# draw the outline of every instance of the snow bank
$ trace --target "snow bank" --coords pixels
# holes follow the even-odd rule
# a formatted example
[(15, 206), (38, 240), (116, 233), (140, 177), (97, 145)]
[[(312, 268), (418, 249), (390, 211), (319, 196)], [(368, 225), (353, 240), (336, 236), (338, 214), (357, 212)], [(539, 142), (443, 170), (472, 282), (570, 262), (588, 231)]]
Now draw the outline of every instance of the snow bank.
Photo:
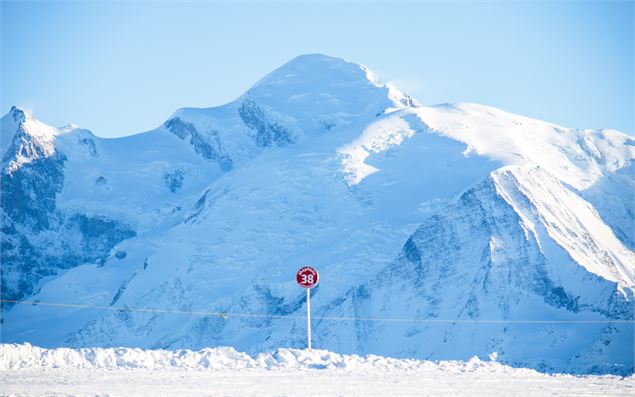
[(46, 369), (50, 368), (87, 369), (174, 369), (219, 370), (260, 369), (270, 370), (283, 369), (334, 369), (379, 371), (383, 372), (393, 370), (402, 371), (435, 370), (452, 373), (479, 372), (478, 371), (503, 373), (512, 371), (517, 374), (521, 372), (538, 373), (534, 370), (513, 368), (493, 361), (482, 361), (475, 357), (468, 361), (445, 361), (437, 362), (408, 359), (396, 359), (373, 355), (364, 356), (339, 354), (323, 350), (278, 349), (272, 352), (261, 353), (254, 357), (237, 351), (230, 347), (206, 348), (198, 351), (186, 350), (147, 350), (136, 348), (89, 348), (79, 349), (65, 348), (45, 349), (27, 344), (0, 344), (0, 370), (10, 370), (28, 368)]
[(253, 357), (230, 348), (210, 348), (197, 351), (185, 350), (149, 350), (126, 348), (44, 349), (25, 344), (0, 344), (0, 394), (10, 396), (93, 396), (98, 395), (152, 397), (159, 395), (180, 396), (206, 396), (213, 395), (251, 397), (303, 396), (308, 397), (344, 395), (349, 396), (382, 397), (388, 395), (411, 396), (433, 395), (438, 396), (502, 396), (519, 395), (535, 397), (550, 395), (618, 396), (629, 395), (635, 387), (635, 377), (598, 376), (548, 375), (528, 369), (508, 367), (495, 361), (495, 355), (491, 356), (492, 361), (482, 361), (476, 358), (466, 361), (446, 361), (438, 362), (394, 359), (377, 356), (342, 355), (323, 350), (280, 349)]
[(66, 348), (44, 349), (27, 344), (0, 344), (0, 370), (24, 368), (65, 368), (88, 369), (116, 369), (120, 368), (129, 369), (158, 369), (173, 368), (196, 369), (237, 369), (257, 367), (257, 362), (248, 355), (238, 352), (232, 348), (225, 347), (209, 349), (203, 349), (199, 351), (183, 350), (170, 351), (166, 350), (147, 350), (136, 348), (94, 348), (76, 349)]

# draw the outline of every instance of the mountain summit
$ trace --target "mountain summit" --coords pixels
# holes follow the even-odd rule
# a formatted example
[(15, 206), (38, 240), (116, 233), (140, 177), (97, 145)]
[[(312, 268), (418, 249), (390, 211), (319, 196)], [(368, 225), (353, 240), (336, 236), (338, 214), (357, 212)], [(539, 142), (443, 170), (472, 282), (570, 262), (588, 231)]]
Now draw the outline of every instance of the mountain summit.
[[(2, 297), (41, 304), (3, 304), (3, 342), (28, 342), (43, 346), (135, 346), (149, 348), (197, 348), (227, 344), (252, 353), (276, 347), (304, 347), (306, 296), (294, 282), (295, 270), (308, 263), (320, 270), (320, 283), (312, 292), (315, 346), (345, 353), (379, 353), (392, 356), (440, 359), (464, 359), (496, 353), (499, 361), (550, 372), (633, 374), (633, 330), (635, 263), (633, 217), (635, 140), (614, 130), (575, 130), (472, 103), (424, 106), (392, 87), (379, 83), (366, 67), (320, 54), (299, 56), (266, 76), (236, 100), (220, 107), (179, 109), (157, 129), (125, 138), (103, 139), (78, 128), (55, 129), (32, 119), (22, 119), (14, 108), (2, 121)], [(85, 308), (54, 307), (45, 303), (77, 304)], [(24, 133), (48, 138), (42, 142), (19, 136)]]

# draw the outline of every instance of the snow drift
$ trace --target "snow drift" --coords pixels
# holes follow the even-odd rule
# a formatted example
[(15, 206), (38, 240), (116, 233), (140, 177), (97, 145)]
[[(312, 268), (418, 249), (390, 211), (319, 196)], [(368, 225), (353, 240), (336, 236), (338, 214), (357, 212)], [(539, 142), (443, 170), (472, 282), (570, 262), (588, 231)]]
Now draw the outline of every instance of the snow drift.
[(237, 352), (232, 348), (203, 349), (199, 351), (183, 350), (174, 351), (115, 348), (67, 349), (41, 349), (27, 344), (19, 345), (0, 345), (0, 380), (3, 396), (61, 396), (74, 395), (153, 396), (160, 395), (183, 396), (235, 395), (246, 396), (309, 396), (344, 395), (383, 396), (387, 395), (418, 396), (425, 394), (456, 396), (504, 396), (520, 394), (530, 396), (559, 395), (618, 396), (627, 394), (635, 385), (635, 379), (610, 376), (590, 376), (578, 377), (560, 374), (542, 374), (533, 370), (513, 368), (496, 362), (493, 354), (488, 362), (473, 358), (468, 361), (441, 361), (399, 360), (378, 356), (341, 355), (322, 350), (281, 349), (252, 356)]
[(268, 370), (309, 369), (327, 370), (331, 369), (356, 370), (374, 372), (395, 371), (438, 370), (450, 373), (477, 372), (514, 372), (530, 374), (537, 372), (529, 369), (516, 369), (496, 362), (496, 355), (492, 354), (489, 360), (483, 361), (475, 357), (467, 361), (444, 361), (436, 362), (411, 359), (397, 359), (373, 355), (360, 356), (356, 355), (343, 355), (324, 350), (278, 349), (271, 352), (264, 352), (252, 357), (248, 354), (239, 352), (230, 347), (206, 348), (198, 351), (186, 350), (148, 350), (136, 348), (89, 348), (75, 349), (67, 348), (45, 349), (26, 344), (0, 344), (0, 371), (32, 368), (47, 369), (142, 369), (151, 370), (170, 369), (193, 370), (229, 370), (262, 369)]

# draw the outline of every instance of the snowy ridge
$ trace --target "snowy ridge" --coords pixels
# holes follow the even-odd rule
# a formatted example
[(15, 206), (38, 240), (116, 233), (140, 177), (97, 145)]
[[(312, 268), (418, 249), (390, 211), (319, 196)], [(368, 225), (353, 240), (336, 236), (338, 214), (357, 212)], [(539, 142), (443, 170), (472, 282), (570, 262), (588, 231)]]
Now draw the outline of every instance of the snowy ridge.
[(465, 144), (464, 156), (483, 156), (499, 162), (503, 165), (534, 165), (540, 167), (590, 203), (616, 235), (631, 251), (635, 250), (635, 213), (631, 210), (635, 197), (635, 175), (633, 163), (635, 159), (635, 140), (632, 136), (610, 129), (595, 130), (566, 128), (555, 124), (510, 113), (488, 106), (458, 103), (408, 109), (403, 113), (413, 113), (433, 133), (448, 137)]
[[(39, 158), (53, 156), (56, 152), (54, 144), (55, 137), (61, 134), (61, 131), (56, 128), (47, 125), (33, 118), (30, 113), (16, 107), (13, 107), (9, 113), (3, 117), (1, 121), (2, 129), (2, 163), (9, 162), (6, 166), (7, 173), (11, 174), (23, 166)], [(10, 134), (11, 130), (15, 133)]]
[(491, 107), (474, 104), (449, 104), (422, 108), (414, 110), (418, 117), (434, 131), (463, 142), (467, 145), (466, 155), (473, 153), (494, 158), (508, 165), (537, 164), (563, 182), (580, 190), (591, 187), (604, 173), (612, 173), (624, 167), (635, 158), (635, 140), (626, 134), (613, 130), (577, 130), (563, 127), (547, 122), (513, 114)]
[(346, 176), (346, 180), (349, 185), (357, 185), (364, 179), (370, 175), (381, 170), (364, 162), (373, 153), (380, 153), (394, 146), (400, 145), (404, 140), (415, 135), (415, 131), (407, 120), (403, 118), (398, 114), (392, 114), (368, 126), (357, 139), (339, 148), (338, 153), (343, 157), (342, 162), (342, 170)]
[[(491, 174), (499, 193), (515, 210), (523, 218), (523, 224), (535, 234), (537, 241), (545, 241), (546, 237), (539, 237), (535, 224), (540, 222), (550, 237), (563, 247), (574, 260), (589, 271), (611, 281), (617, 282), (621, 289), (635, 287), (635, 255), (619, 241), (609, 227), (604, 223), (595, 209), (587, 202), (563, 186), (560, 182), (538, 167), (532, 166), (517, 167), (513, 166), (500, 169)], [(541, 247), (543, 251), (547, 248)]]

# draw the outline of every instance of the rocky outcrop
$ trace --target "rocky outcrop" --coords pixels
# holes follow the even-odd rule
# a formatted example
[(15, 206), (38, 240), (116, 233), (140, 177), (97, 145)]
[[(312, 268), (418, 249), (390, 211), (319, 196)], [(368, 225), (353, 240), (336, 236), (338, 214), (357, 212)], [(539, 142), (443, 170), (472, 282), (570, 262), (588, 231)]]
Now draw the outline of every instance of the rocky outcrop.
[(196, 152), (204, 158), (211, 161), (216, 161), (221, 169), (226, 172), (233, 169), (233, 162), (230, 156), (224, 152), (219, 141), (217, 132), (213, 130), (209, 131), (209, 137), (205, 137), (198, 131), (194, 125), (185, 121), (178, 117), (173, 117), (164, 123), (165, 128), (184, 141), (188, 136), (190, 141)]
[(252, 99), (248, 99), (239, 107), (239, 115), (243, 122), (255, 133), (254, 138), (257, 145), (261, 147), (268, 147), (273, 145), (280, 146), (285, 146), (294, 142), (292, 134), (287, 128), (280, 124), (269, 120), (266, 116), (262, 108)]
[[(25, 117), (22, 113), (11, 145), (4, 155), (2, 172), (0, 179), (2, 194), (0, 199), (1, 231), (0, 245), (2, 254), (2, 298), (9, 300), (19, 300), (36, 292), (42, 281), (58, 274), (62, 271), (85, 263), (102, 260), (117, 243), (135, 235), (135, 231), (129, 226), (107, 217), (63, 213), (56, 207), (56, 200), (64, 185), (64, 168), (68, 157), (54, 147), (54, 136), (30, 134), (24, 125)], [(94, 143), (85, 140), (80, 144), (87, 145), (95, 151)], [(11, 131), (1, 131), (5, 135)]]

